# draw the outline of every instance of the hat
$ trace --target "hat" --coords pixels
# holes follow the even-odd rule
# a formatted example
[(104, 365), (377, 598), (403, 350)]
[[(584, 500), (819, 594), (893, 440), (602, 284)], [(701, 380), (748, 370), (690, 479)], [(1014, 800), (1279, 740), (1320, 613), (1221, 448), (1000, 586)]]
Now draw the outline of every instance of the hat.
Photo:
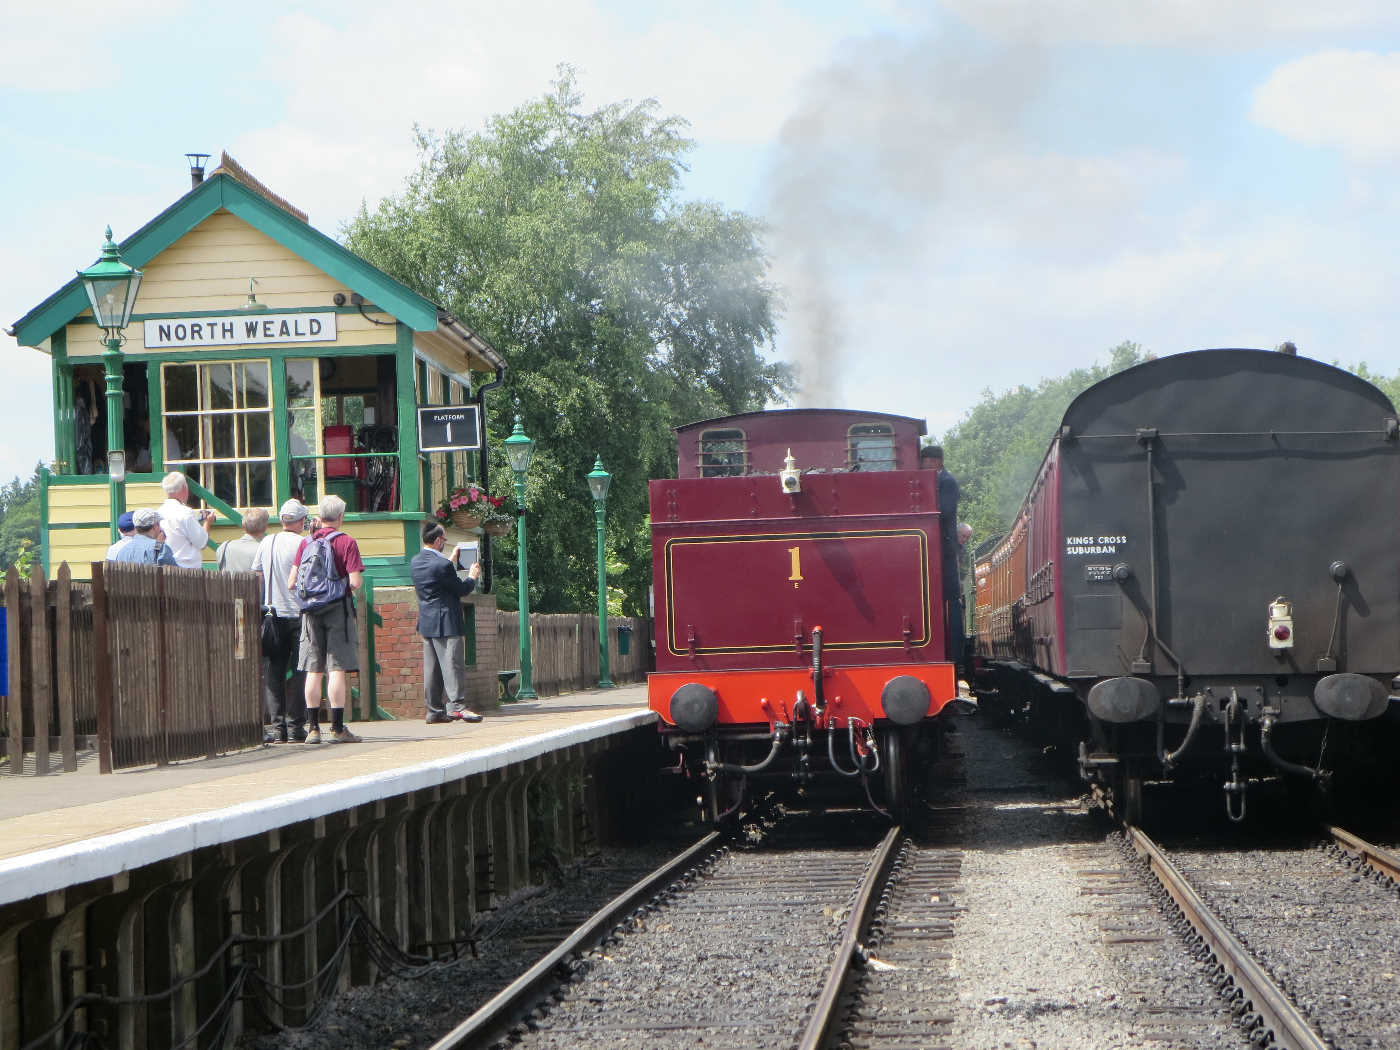
[(308, 510), (298, 499), (290, 499), (281, 506), (279, 513), (280, 518), (288, 520), (300, 520), (308, 517)]
[(134, 527), (138, 529), (146, 529), (155, 525), (157, 520), (157, 516), (155, 511), (147, 508), (143, 508), (135, 511), (132, 515)]
[(134, 530), (135, 526), (132, 511), (126, 511), (119, 516), (117, 526), (120, 532), (130, 532)]

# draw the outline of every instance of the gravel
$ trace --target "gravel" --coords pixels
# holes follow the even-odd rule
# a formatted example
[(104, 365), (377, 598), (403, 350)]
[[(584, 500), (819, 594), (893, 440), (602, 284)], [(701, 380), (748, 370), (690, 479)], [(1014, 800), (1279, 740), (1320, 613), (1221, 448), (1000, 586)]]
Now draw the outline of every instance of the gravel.
[(1107, 1047), (1240, 1048), (1248, 1045), (1147, 892), (1144, 881), (1109, 840), (1110, 827), (1066, 774), (1052, 767), (1030, 743), (974, 716), (958, 722), (966, 784), (939, 800), (960, 818), (949, 829), (963, 844), (961, 905), (965, 911), (956, 921), (949, 978), (957, 992), (955, 1019), (948, 1045), (964, 1050), (1102, 1050)]
[(1340, 1048), (1396, 1048), (1400, 1043), (1400, 911), (1398, 892), (1346, 867), (1333, 849), (1302, 848), (1237, 851), (1172, 851), (1173, 862), (1333, 1045)]

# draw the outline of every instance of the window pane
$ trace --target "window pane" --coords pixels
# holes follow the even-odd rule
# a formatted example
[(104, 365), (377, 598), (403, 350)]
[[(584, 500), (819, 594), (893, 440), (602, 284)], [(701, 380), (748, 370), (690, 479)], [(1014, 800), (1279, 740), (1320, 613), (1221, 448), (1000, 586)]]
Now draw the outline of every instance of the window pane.
[(701, 477), (741, 476), (745, 473), (746, 447), (746, 437), (741, 429), (707, 431), (702, 434), (700, 442)]
[(327, 426), (338, 425), (340, 422), (338, 410), (338, 398), (334, 395), (326, 395), (321, 398), (321, 409), (323, 425)]
[(318, 448), (316, 439), (315, 416), (313, 409), (300, 409), (289, 413), (289, 454), (293, 456), (315, 454)]
[(241, 415), (239, 418), (243, 428), (243, 455), (254, 458), (271, 456), (271, 438), (269, 418), (265, 413)]
[(164, 379), (164, 411), (193, 411), (198, 409), (196, 365), (166, 365), (163, 371)]
[(883, 424), (870, 424), (852, 427), (850, 433), (851, 469), (859, 471), (886, 471), (895, 469), (894, 440), (892, 428)]
[(218, 459), (231, 459), (237, 456), (235, 440), (234, 415), (215, 415), (204, 418), (208, 436), (208, 448), (205, 458)]
[(240, 365), (243, 407), (252, 408), (268, 407), (269, 402), (268, 364), (264, 362), (253, 362)]
[(238, 466), (234, 464), (223, 464), (209, 465), (205, 464), (205, 472), (213, 476), (213, 485), (206, 484), (218, 497), (233, 506), (239, 506), (237, 487)]
[(310, 360), (288, 360), (286, 366), (288, 405), (292, 408), (309, 408), (314, 406), (315, 380), (315, 362)]
[(273, 501), (272, 470), (270, 464), (249, 463), (240, 468), (243, 473), (242, 480), (243, 498), (240, 505), (244, 507), (271, 506)]
[(223, 363), (204, 365), (205, 379), (209, 389), (209, 408), (216, 410), (235, 408), (232, 364)]
[(167, 416), (165, 420), (165, 449), (164, 454), (167, 464), (179, 460), (199, 458), (200, 452), (198, 416)]
[(342, 423), (350, 425), (357, 431), (364, 425), (365, 398), (361, 395), (345, 395), (342, 400)]

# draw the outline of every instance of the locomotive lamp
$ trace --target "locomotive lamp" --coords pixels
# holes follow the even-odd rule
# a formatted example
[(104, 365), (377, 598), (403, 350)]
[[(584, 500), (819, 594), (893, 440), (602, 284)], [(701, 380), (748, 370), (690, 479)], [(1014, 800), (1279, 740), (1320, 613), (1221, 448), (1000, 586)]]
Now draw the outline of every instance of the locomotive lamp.
[(529, 610), (526, 506), (525, 499), (526, 479), (536, 443), (524, 433), (520, 417), (516, 415), (512, 433), (504, 442), (505, 452), (513, 474), (518, 511), (517, 526), (518, 599), (520, 641), (520, 685), (516, 696), (521, 699), (534, 699), (538, 696), (533, 689), (532, 680)]
[(110, 534), (113, 542), (119, 537), (117, 521), (125, 510), (125, 472), (122, 352), (123, 331), (129, 323), (143, 274), (122, 261), (109, 225), (105, 231), (106, 239), (99, 261), (86, 270), (77, 272), (90, 303), (96, 325), (104, 331), (106, 349), (103, 355), (107, 404), (107, 455), (109, 478), (109, 502)]
[(600, 673), (598, 684), (599, 688), (613, 688), (610, 678), (606, 577), (605, 546), (605, 508), (611, 477), (604, 469), (600, 455), (595, 455), (595, 466), (586, 476), (590, 491), (594, 502), (597, 538), (598, 610)]
[(1268, 606), (1268, 643), (1271, 650), (1280, 651), (1293, 649), (1293, 613), (1291, 604), (1283, 596), (1279, 596)]
[(800, 474), (790, 448), (788, 448), (784, 463), (784, 467), (779, 473), (780, 486), (783, 493), (791, 495), (799, 494), (801, 490)]

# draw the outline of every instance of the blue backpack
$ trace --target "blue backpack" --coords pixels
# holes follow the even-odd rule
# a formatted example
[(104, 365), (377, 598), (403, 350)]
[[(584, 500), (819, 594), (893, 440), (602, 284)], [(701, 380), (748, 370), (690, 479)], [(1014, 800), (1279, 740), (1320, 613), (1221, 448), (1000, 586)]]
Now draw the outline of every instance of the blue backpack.
[(348, 580), (337, 571), (330, 541), (344, 533), (336, 530), (322, 537), (308, 540), (299, 563), (293, 594), (301, 610), (305, 612), (316, 612), (343, 600), (348, 592)]

